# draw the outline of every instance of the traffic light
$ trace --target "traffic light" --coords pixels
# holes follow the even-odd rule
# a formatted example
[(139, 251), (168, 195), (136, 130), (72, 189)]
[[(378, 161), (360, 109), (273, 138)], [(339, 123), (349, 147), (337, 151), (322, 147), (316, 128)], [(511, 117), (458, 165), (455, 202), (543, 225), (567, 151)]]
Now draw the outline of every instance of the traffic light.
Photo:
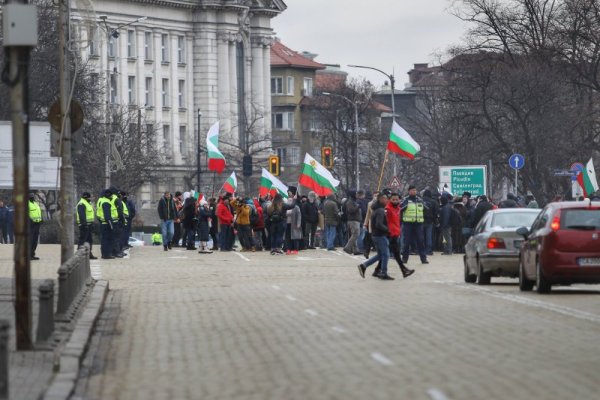
[(330, 169), (333, 168), (334, 163), (332, 151), (332, 147), (330, 146), (323, 146), (321, 149), (321, 156), (322, 160), (321, 164), (325, 167)]
[(269, 155), (269, 172), (275, 176), (278, 176), (280, 173), (280, 160), (279, 156), (275, 155), (271, 155), (270, 157)]
[(243, 176), (247, 177), (252, 176), (253, 163), (252, 156), (248, 155), (244, 155), (243, 158)]

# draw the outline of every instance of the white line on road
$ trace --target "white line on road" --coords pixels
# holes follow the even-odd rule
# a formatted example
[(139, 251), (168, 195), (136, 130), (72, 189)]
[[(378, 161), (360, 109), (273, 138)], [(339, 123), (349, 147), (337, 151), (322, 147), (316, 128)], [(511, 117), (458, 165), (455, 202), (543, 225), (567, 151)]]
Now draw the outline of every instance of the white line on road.
[(244, 260), (249, 262), (250, 260), (250, 259), (239, 253), (235, 252), (233, 253)]
[(389, 359), (380, 353), (374, 352), (376, 353), (371, 353), (371, 357), (376, 361), (383, 365), (389, 366), (393, 365), (393, 362)]
[(294, 297), (290, 295), (286, 295), (286, 298), (291, 301), (296, 301), (298, 300)]
[(305, 309), (304, 311), (308, 314), (312, 316), (318, 316), (318, 312), (312, 309)]
[(280, 287), (276, 285), (272, 285), (272, 287), (274, 290), (278, 290), (278, 291), (282, 289)]
[(493, 290), (477, 286), (472, 286), (464, 284), (460, 284), (455, 282), (441, 281), (435, 281), (435, 283), (443, 284), (457, 287), (458, 288), (478, 292), (493, 297), (537, 308), (543, 309), (564, 315), (569, 316), (583, 320), (600, 323), (600, 315), (589, 313), (565, 306), (561, 306), (541, 301), (528, 298), (523, 296), (497, 292)]
[(167, 258), (171, 259), (187, 259), (190, 257), (184, 256), (171, 256)]
[(339, 333), (347, 333), (348, 331), (342, 327), (338, 326), (334, 326), (333, 325), (332, 330)]
[(427, 390), (427, 394), (431, 397), (432, 400), (448, 400), (448, 398), (441, 390), (434, 388)]

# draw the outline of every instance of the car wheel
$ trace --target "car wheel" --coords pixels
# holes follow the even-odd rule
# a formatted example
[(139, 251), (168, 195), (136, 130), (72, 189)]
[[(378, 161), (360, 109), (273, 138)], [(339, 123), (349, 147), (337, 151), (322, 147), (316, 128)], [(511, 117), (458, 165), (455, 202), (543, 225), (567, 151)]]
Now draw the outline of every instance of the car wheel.
[(464, 265), (464, 279), (466, 283), (475, 283), (477, 279), (477, 275), (473, 274), (470, 273), (467, 263), (466, 256), (463, 257)]
[(477, 281), (478, 285), (489, 285), (491, 281), (491, 274), (483, 271), (483, 267), (481, 262), (480, 261), (478, 257), (477, 259), (477, 268), (478, 272), (477, 277)]
[(538, 259), (536, 266), (536, 289), (537, 293), (541, 294), (545, 294), (550, 293), (551, 289), (551, 285), (544, 276), (540, 261)]
[(520, 260), (519, 263), (519, 287), (520, 291), (531, 291), (534, 285), (534, 281), (528, 280), (525, 274), (524, 267), (522, 260)]

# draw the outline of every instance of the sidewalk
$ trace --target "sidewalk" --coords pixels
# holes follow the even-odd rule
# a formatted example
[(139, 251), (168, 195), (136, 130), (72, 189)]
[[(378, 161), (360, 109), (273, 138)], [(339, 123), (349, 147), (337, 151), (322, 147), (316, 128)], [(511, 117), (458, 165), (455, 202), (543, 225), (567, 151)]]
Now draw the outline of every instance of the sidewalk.
[[(9, 387), (10, 399), (27, 400), (36, 400), (44, 393), (54, 374), (54, 364), (58, 356), (58, 352), (70, 335), (73, 329), (74, 323), (55, 323), (55, 332), (51, 341), (43, 346), (32, 351), (16, 351), (14, 299), (13, 258), (14, 245), (0, 244), (0, 318), (8, 320), (10, 324), (9, 363)], [(39, 245), (36, 254), (41, 260), (31, 262), (32, 324), (32, 339), (35, 343), (38, 318), (38, 286), (44, 279), (52, 279), (55, 283), (55, 306), (57, 300), (58, 292), (57, 271), (60, 265), (60, 245)]]

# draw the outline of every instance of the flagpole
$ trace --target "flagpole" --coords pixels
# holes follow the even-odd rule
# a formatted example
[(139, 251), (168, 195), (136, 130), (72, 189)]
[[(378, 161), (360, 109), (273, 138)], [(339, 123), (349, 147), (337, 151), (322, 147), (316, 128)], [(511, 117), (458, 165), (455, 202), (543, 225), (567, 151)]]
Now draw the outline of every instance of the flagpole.
[(385, 167), (386, 164), (388, 159), (389, 151), (387, 148), (386, 150), (383, 163), (381, 169), (377, 190), (379, 192), (380, 189)]
[(215, 195), (215, 189), (214, 191), (216, 180), (216, 173), (217, 172), (213, 171), (213, 175), (212, 190), (212, 196), (214, 199)]

